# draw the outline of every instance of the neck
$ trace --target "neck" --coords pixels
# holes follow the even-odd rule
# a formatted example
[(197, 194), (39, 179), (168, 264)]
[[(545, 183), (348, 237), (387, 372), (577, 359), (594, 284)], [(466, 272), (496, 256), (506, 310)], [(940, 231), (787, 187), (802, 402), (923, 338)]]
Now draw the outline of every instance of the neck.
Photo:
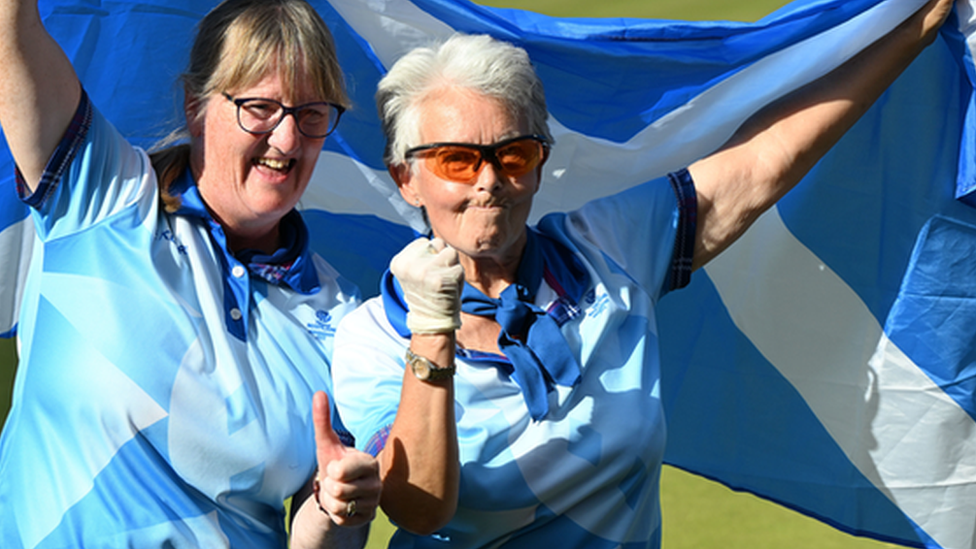
[(246, 232), (237, 231), (222, 223), (227, 238), (228, 246), (231, 252), (235, 252), (246, 249), (255, 249), (269, 255), (273, 254), (280, 246), (279, 231), (280, 224), (276, 224), (268, 231), (258, 234), (253, 234)]
[(271, 224), (263, 223), (249, 223), (235, 222), (223, 217), (207, 203), (207, 208), (214, 220), (221, 225), (227, 240), (228, 250), (233, 253), (245, 249), (255, 249), (270, 255), (274, 253), (280, 246), (280, 218)]

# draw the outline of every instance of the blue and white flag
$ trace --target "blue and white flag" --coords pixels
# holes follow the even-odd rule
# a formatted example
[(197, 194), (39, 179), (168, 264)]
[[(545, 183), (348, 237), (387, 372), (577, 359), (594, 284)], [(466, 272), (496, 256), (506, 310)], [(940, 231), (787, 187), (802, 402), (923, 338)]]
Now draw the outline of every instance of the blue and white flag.
[[(976, 161), (971, 42), (976, 35), (971, 0), (962, 0), (939, 38), (804, 180), (735, 245), (694, 276), (690, 287), (663, 299), (659, 320), (664, 357), (662, 390), (669, 420), (667, 462), (791, 507), (849, 532), (918, 547), (976, 549), (976, 209)], [(406, 50), (457, 31), (490, 34), (527, 48), (545, 85), (556, 143), (536, 200), (533, 221), (550, 211), (568, 209), (685, 166), (720, 146), (746, 117), (768, 102), (829, 71), (909, 16), (925, 0), (799, 0), (756, 23), (557, 19), (526, 12), (479, 7), (462, 0), (313, 0), (333, 30), (354, 105), (327, 143), (302, 206), (316, 240), (315, 248), (370, 296), (390, 254), (421, 225), (399, 197), (381, 161), (383, 143), (372, 97), (381, 74)], [(182, 0), (100, 2), (41, 1), (45, 24), (69, 55), (94, 103), (135, 143), (148, 147), (171, 127), (182, 103), (175, 80), (184, 66), (195, 23), (215, 2)], [(13, 162), (3, 146), (0, 161), (0, 334), (12, 335), (33, 234), (13, 190)]]

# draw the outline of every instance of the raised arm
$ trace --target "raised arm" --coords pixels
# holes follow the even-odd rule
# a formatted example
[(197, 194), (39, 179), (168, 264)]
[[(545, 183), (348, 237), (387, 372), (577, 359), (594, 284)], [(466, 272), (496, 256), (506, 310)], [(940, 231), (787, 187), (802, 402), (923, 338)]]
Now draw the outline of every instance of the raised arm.
[(378, 456), (383, 484), (382, 507), (391, 520), (405, 530), (422, 535), (433, 533), (452, 519), (457, 507), (460, 471), (456, 426), (453, 370), (455, 350), (455, 331), (460, 325), (460, 297), (464, 274), (456, 252), (441, 241), (422, 238), (411, 243), (392, 260), (391, 269), (402, 287), (409, 308), (407, 324), (412, 333), (409, 349), (423, 365), (427, 361), (441, 373), (422, 381), (408, 363), (405, 369), (397, 414), (384, 448)]
[(875, 101), (934, 39), (951, 10), (954, 0), (930, 0), (927, 4), (897, 28), (830, 73), (763, 109), (748, 119), (727, 144), (715, 153), (689, 166), (699, 198), (698, 224), (693, 267), (701, 267), (728, 247), (764, 212), (796, 185), (819, 160), (870, 107)]
[(43, 27), (35, 0), (0, 0), (0, 122), (10, 150), (30, 189), (35, 189), (47, 162), (68, 126), (80, 99), (80, 86), (72, 65), (59, 46)]

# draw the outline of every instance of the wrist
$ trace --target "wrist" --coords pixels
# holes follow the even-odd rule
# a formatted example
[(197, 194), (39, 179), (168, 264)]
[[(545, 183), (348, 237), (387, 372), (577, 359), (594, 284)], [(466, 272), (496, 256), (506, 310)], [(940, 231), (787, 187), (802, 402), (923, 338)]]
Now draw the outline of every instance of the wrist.
[(427, 382), (434, 382), (452, 379), (456, 372), (456, 368), (453, 360), (449, 361), (449, 365), (440, 365), (421, 355), (415, 353), (408, 347), (405, 352), (405, 363), (407, 368), (410, 368), (414, 375), (419, 380)]
[[(425, 377), (422, 370), (427, 364), (416, 364), (420, 369), (419, 376), (417, 371), (410, 362), (410, 354), (430, 362), (433, 369), (447, 369), (453, 373), (455, 369), (455, 360), (456, 340), (454, 332), (448, 333), (413, 334), (404, 356), (404, 363), (411, 376), (420, 379)], [(454, 375), (444, 376), (447, 372), (434, 374), (436, 378), (447, 379)]]

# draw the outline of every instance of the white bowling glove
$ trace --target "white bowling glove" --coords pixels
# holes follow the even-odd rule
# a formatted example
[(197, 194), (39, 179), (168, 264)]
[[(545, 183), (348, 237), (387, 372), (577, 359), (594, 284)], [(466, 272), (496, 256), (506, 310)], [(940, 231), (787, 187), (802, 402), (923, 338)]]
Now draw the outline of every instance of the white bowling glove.
[(460, 299), (464, 278), (463, 269), (459, 263), (457, 252), (438, 237), (430, 240), (421, 237), (408, 244), (391, 260), (390, 269), (402, 288), (409, 310), (406, 321), (411, 332), (415, 334), (449, 333), (460, 328)]

